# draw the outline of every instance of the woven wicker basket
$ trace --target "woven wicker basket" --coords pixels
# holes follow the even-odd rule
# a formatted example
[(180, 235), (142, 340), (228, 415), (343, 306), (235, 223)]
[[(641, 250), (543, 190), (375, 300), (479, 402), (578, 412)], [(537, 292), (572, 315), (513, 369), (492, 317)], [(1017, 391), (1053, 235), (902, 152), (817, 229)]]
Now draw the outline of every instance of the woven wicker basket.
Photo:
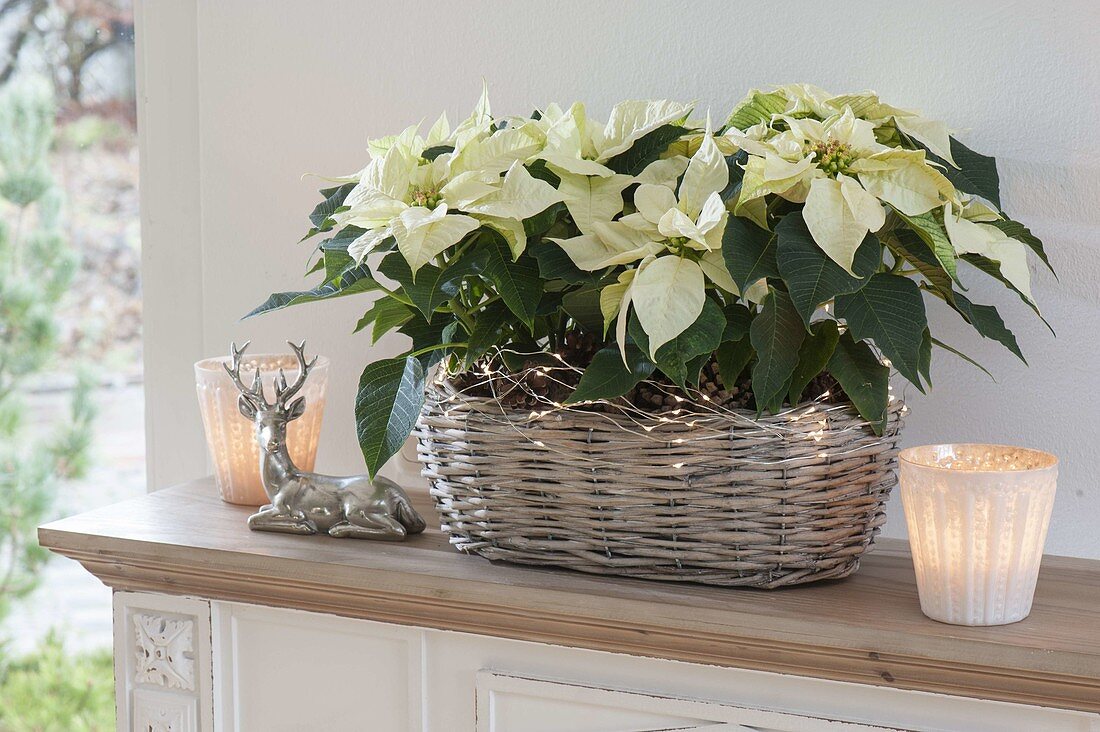
[(445, 531), (458, 549), (494, 560), (565, 567), (591, 573), (769, 589), (850, 575), (884, 522), (884, 504), (897, 479), (894, 471), (903, 406), (892, 401), (885, 435), (877, 438), (850, 406), (807, 403), (778, 415), (759, 418), (748, 412), (675, 421), (625, 419), (622, 415), (571, 410), (552, 412), (532, 421), (532, 412), (504, 409), (497, 401), (460, 394), (447, 384), (432, 385), (417, 429), (418, 453)]

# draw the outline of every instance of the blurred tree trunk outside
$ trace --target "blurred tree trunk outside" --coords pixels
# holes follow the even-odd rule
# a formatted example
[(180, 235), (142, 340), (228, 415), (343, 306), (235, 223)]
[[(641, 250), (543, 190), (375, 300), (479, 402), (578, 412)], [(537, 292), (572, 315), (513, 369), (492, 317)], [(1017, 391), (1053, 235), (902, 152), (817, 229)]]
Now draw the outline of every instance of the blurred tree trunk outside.
[[(54, 85), (56, 97), (64, 115), (71, 116), (74, 110), (86, 110), (127, 92), (133, 99), (133, 74), (132, 63), (125, 79), (126, 89), (101, 89), (107, 77), (114, 83), (123, 75), (107, 73), (97, 77), (93, 72), (96, 59), (122, 46), (115, 63), (124, 63), (133, 57), (133, 14), (130, 0), (0, 0), (0, 37), (7, 52), (0, 56), (0, 87), (14, 77), (17, 71), (30, 71), (49, 76)], [(93, 89), (89, 89), (90, 82), (98, 82)]]

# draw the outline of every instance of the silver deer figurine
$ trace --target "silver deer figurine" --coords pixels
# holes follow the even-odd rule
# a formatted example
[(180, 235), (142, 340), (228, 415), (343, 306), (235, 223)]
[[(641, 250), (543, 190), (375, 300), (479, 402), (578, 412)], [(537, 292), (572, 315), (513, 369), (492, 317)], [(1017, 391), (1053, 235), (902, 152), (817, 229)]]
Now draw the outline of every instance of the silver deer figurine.
[(293, 399), (304, 384), (316, 359), (307, 363), (303, 343), (299, 345), (288, 342), (298, 360), (299, 370), (294, 382), (288, 385), (285, 373), (280, 369), (274, 385), (275, 402), (267, 403), (258, 367), (250, 387), (246, 386), (240, 375), (242, 355), (249, 343), (238, 349), (235, 343), (231, 345), (231, 363), (224, 367), (241, 394), (237, 403), (241, 414), (254, 422), (260, 451), (260, 468), (263, 487), (271, 502), (248, 518), (250, 529), (298, 534), (326, 532), (331, 536), (384, 540), (402, 540), (425, 529), (426, 523), (413, 507), (405, 491), (394, 482), (382, 477), (371, 479), (366, 475), (338, 477), (300, 471), (291, 461), (286, 442), (287, 424), (304, 413), (305, 405), (304, 396)]

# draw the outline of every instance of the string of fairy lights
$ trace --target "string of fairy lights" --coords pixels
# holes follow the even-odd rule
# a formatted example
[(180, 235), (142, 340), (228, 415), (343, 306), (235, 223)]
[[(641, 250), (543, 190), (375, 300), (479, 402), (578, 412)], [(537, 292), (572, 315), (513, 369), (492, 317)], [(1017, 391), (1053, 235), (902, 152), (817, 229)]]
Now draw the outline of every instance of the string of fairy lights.
[[(848, 404), (830, 403), (828, 390), (811, 401), (788, 407), (761, 421), (748, 410), (724, 404), (694, 386), (684, 390), (653, 380), (643, 382), (673, 407), (657, 412), (638, 407), (625, 398), (586, 401), (569, 404), (559, 402), (531, 388), (529, 378), (533, 373), (571, 392), (583, 370), (566, 362), (561, 355), (542, 351), (534, 353), (498, 348), (494, 358), (485, 359), (467, 374), (461, 392), (450, 380), (454, 376), (441, 367), (433, 379), (432, 397), (445, 418), (453, 418), (458, 410), (467, 418), (475, 410), (479, 421), (510, 430), (536, 447), (573, 459), (610, 462), (560, 449), (539, 439), (538, 422), (565, 415), (581, 415), (606, 421), (609, 426), (640, 439), (666, 447), (691, 443), (728, 440), (735, 437), (803, 438), (819, 444), (828, 432), (831, 437), (858, 430), (864, 434), (869, 422), (853, 417)], [(842, 441), (849, 445), (843, 449), (832, 448), (818, 453), (817, 458), (840, 457), (893, 441), (894, 427), (876, 441)], [(531, 366), (516, 371), (494, 368), (488, 364), (503, 363), (504, 353), (521, 358), (535, 356), (555, 358), (556, 364)], [(774, 466), (793, 460), (805, 459), (806, 455), (780, 458), (741, 459), (747, 465)], [(505, 404), (520, 397), (527, 406), (518, 409)], [(485, 389), (492, 397), (473, 397), (470, 393)], [(909, 410), (903, 403), (897, 410), (899, 421)], [(890, 387), (890, 412), (896, 399)], [(844, 419), (829, 419), (842, 414)]]

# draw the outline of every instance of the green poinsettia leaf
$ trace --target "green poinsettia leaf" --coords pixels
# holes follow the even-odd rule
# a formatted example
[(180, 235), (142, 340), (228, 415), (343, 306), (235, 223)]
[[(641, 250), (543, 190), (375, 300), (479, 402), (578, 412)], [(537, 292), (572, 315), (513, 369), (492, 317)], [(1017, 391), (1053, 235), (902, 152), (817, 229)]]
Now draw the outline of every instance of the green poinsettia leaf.
[(609, 159), (604, 165), (617, 173), (629, 175), (638, 175), (651, 163), (658, 159), (663, 152), (675, 141), (687, 133), (686, 129), (677, 125), (666, 124), (659, 127), (637, 139), (630, 148)]
[(999, 178), (995, 158), (972, 151), (952, 136), (950, 142), (952, 158), (959, 167), (955, 167), (935, 155), (925, 147), (929, 159), (941, 165), (944, 174), (956, 188), (965, 192), (978, 195), (993, 203), (1000, 209)]
[(742, 150), (733, 155), (725, 156), (728, 172), (728, 180), (726, 188), (720, 192), (723, 202), (730, 206), (736, 203), (740, 195), (745, 171), (744, 166), (748, 159), (748, 153)]
[(736, 216), (730, 216), (723, 236), (722, 253), (727, 268), (735, 283), (742, 292), (750, 285), (765, 277), (779, 277), (779, 271), (776, 259), (776, 237), (770, 232), (761, 228), (747, 219)]
[(584, 330), (598, 336), (603, 334), (603, 315), (600, 305), (601, 284), (593, 283), (565, 293), (560, 299), (560, 308)]
[(852, 270), (859, 276), (855, 278), (841, 267), (818, 246), (810, 233), (800, 211), (788, 214), (776, 227), (777, 247), (777, 261), (779, 272), (787, 286), (791, 299), (808, 329), (814, 314), (821, 305), (833, 300), (836, 296), (852, 292), (862, 287), (881, 261), (881, 245), (874, 235), (868, 234), (855, 253)]
[(1057, 277), (1056, 273), (1048, 258), (1041, 240), (1033, 234), (1027, 227), (1020, 223), (1009, 219), (987, 222), (999, 229), (1008, 236), (1024, 243), (1037, 255), (1047, 268)]
[(375, 280), (367, 264), (351, 267), (334, 278), (311, 290), (285, 292), (272, 294), (266, 301), (244, 316), (246, 318), (300, 304), (325, 300), (377, 290), (382, 287)]
[(582, 376), (577, 388), (565, 402), (571, 404), (586, 401), (617, 398), (627, 393), (642, 380), (649, 377), (656, 367), (639, 347), (629, 343), (625, 348), (626, 363), (617, 346), (609, 346), (598, 351)]
[(454, 146), (450, 145), (437, 145), (426, 148), (421, 154), (422, 158), (427, 161), (433, 161), (442, 154), (450, 153), (454, 151)]
[(685, 364), (686, 379), (687, 385), (698, 388), (701, 380), (703, 367), (715, 357), (715, 353), (704, 353), (689, 359)]
[(472, 331), (469, 335), (464, 361), (465, 367), (469, 368), (472, 364), (494, 346), (500, 344), (502, 335), (511, 323), (519, 323), (504, 302), (499, 300), (490, 304), (475, 316), (474, 326)]
[[(697, 382), (699, 371), (706, 362), (700, 363), (696, 369), (694, 362), (701, 356), (710, 356), (720, 344), (727, 320), (722, 308), (709, 298), (704, 301), (704, 306), (694, 322), (674, 339), (662, 345), (654, 355), (657, 367), (670, 379), (684, 389), (689, 382)], [(631, 339), (648, 354), (649, 340), (636, 316), (632, 315), (628, 328)]]
[[(339, 249), (347, 252), (348, 248), (352, 242), (367, 232), (367, 229), (352, 225), (344, 226), (330, 238), (324, 240), (318, 247), (323, 250), (332, 250)], [(378, 247), (374, 248), (377, 252)]]
[(561, 178), (548, 167), (546, 161), (542, 160), (537, 160), (525, 166), (532, 177), (542, 180), (557, 188), (561, 182)]
[(738, 379), (755, 354), (752, 346), (750, 337), (747, 333), (740, 340), (723, 342), (716, 351), (715, 357), (723, 387), (728, 390), (738, 385)]
[(413, 429), (424, 403), (425, 372), (421, 362), (413, 357), (399, 357), (376, 362), (367, 366), (361, 374), (355, 401), (355, 412), (357, 436), (369, 475), (375, 477), (386, 462), (399, 451)]
[(961, 288), (957, 273), (956, 258), (956, 253), (940, 220), (931, 212), (915, 216), (909, 216), (896, 212), (920, 238), (934, 254), (936, 260), (953, 281)]
[(942, 264), (928, 244), (914, 231), (903, 227), (899, 227), (883, 236), (883, 241), (896, 257), (903, 259), (919, 271), (936, 291), (949, 301), (954, 297), (951, 277), (943, 268)]
[(536, 309), (536, 316), (556, 316), (562, 308), (564, 292), (560, 291), (547, 291), (544, 292)]
[(315, 207), (309, 217), (310, 221), (320, 231), (326, 230), (326, 225), (331, 228), (330, 218), (343, 204), (347, 196), (358, 183), (351, 182), (338, 186), (320, 190), (324, 200)]
[(799, 350), (807, 333), (801, 318), (790, 297), (786, 292), (772, 288), (765, 298), (761, 312), (755, 317), (750, 328), (751, 343), (757, 355), (757, 361), (752, 371), (752, 385), (759, 411), (778, 409), (787, 391), (789, 382), (799, 360)]
[[(661, 346), (655, 354), (658, 368), (683, 389), (689, 382), (697, 383), (700, 370), (708, 358), (720, 344), (723, 332), (727, 324), (725, 315), (717, 304), (708, 298), (699, 316), (685, 331), (671, 341)], [(702, 362), (698, 362), (699, 357), (706, 357)]]
[(930, 342), (934, 344), (938, 347), (951, 353), (974, 366), (985, 373), (992, 381), (997, 381), (993, 374), (976, 360), (955, 348), (935, 338), (930, 338)]
[(789, 402), (793, 405), (800, 403), (803, 392), (810, 381), (825, 369), (835, 350), (840, 335), (836, 320), (823, 320), (814, 323), (809, 334), (802, 343), (798, 355), (798, 364), (792, 374), (788, 395)]
[(332, 243), (336, 240), (325, 240), (318, 248), (322, 256), (325, 281), (330, 281), (349, 269), (356, 266), (353, 258), (349, 255), (346, 242), (342, 246), (340, 242)]
[(461, 323), (452, 314), (442, 312), (434, 314), (430, 322), (418, 314), (398, 327), (398, 331), (412, 339), (412, 352), (425, 351), (417, 357), (421, 362), (425, 370), (436, 364), (450, 352), (449, 344), (454, 343), (461, 327)]
[(827, 370), (839, 383), (860, 414), (878, 435), (882, 435), (886, 424), (889, 401), (889, 368), (881, 363), (871, 348), (865, 343), (853, 339), (850, 333), (846, 332), (840, 336), (833, 354), (827, 365)]
[(981, 255), (973, 254), (963, 254), (962, 259), (987, 275), (995, 279), (1016, 293), (1020, 298), (1042, 321), (1054, 336), (1055, 331), (1048, 321), (1044, 318), (1035, 303), (1011, 281), (1002, 274), (999, 263)]
[(884, 273), (879, 273), (872, 276), (865, 286), (856, 292), (838, 297), (835, 302), (836, 317), (844, 320), (856, 340), (872, 340), (905, 378), (923, 391), (920, 351), (927, 320), (922, 294), (916, 283), (905, 277)]
[(935, 163), (952, 184), (959, 190), (980, 196), (991, 202), (1000, 210), (999, 176), (994, 158), (973, 151), (953, 137), (949, 139), (951, 155), (956, 165), (951, 164), (936, 154), (927, 146), (908, 135), (899, 131), (899, 136), (913, 148), (924, 150), (929, 161)]
[(752, 312), (744, 305), (740, 303), (729, 303), (723, 310), (726, 320), (726, 324), (722, 334), (721, 341), (738, 341), (748, 334), (753, 316)]
[(599, 280), (599, 272), (589, 272), (579, 269), (573, 262), (565, 250), (553, 243), (541, 242), (528, 248), (527, 252), (537, 261), (540, 276), (543, 280), (550, 281), (560, 279), (570, 284), (593, 283)]
[(568, 211), (564, 203), (558, 202), (545, 209), (539, 213), (522, 221), (524, 232), (527, 237), (534, 237), (543, 235), (561, 219)]
[(931, 375), (930, 371), (931, 367), (932, 351), (932, 339), (930, 330), (926, 327), (922, 335), (922, 339), (919, 354), (919, 371), (927, 383), (931, 388)]
[(416, 273), (415, 280), (405, 257), (399, 252), (394, 252), (384, 258), (378, 268), (380, 273), (400, 284), (402, 289), (412, 303), (428, 318), (442, 305), (456, 295), (464, 278), (473, 275), (477, 272), (476, 263), (472, 257), (466, 256), (441, 268), (431, 264), (423, 265)]
[[(355, 226), (345, 226), (330, 238), (324, 240), (316, 246), (316, 251), (321, 252), (325, 263), (326, 278), (331, 279), (349, 267), (354, 266), (354, 262), (348, 251), (350, 245), (368, 230)], [(391, 236), (374, 247), (374, 252), (382, 252), (391, 250), (395, 246), (395, 242)]]
[(511, 252), (504, 238), (491, 232), (487, 237), (475, 260), (475, 265), (486, 280), (491, 283), (512, 312), (530, 328), (543, 293), (543, 281), (540, 277), (536, 261), (528, 256), (522, 256), (513, 262)]
[(1005, 325), (997, 309), (993, 306), (975, 304), (963, 295), (956, 293), (954, 297), (953, 307), (962, 315), (964, 319), (974, 327), (982, 336), (999, 342), (1026, 364), (1027, 360), (1023, 355), (1015, 336)]
[(766, 93), (760, 92), (754, 92), (735, 107), (726, 121), (726, 128), (735, 128), (743, 131), (763, 121), (770, 121), (773, 114), (783, 114), (786, 110), (788, 101), (785, 95), (779, 92)]
[(375, 301), (371, 308), (360, 318), (353, 332), (358, 332), (373, 325), (372, 334), (372, 343), (377, 343), (380, 337), (389, 331), (402, 325), (415, 316), (414, 311), (403, 303), (388, 296), (384, 296)]

